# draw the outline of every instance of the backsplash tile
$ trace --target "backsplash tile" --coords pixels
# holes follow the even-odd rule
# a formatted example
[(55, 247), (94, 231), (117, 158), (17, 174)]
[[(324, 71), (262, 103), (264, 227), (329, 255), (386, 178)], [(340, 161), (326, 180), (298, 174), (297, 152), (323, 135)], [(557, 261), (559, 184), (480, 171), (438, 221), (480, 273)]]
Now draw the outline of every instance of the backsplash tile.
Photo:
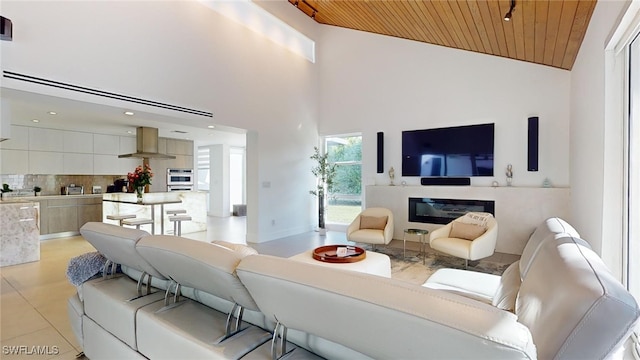
[(33, 186), (38, 186), (42, 188), (41, 195), (60, 195), (62, 187), (74, 184), (77, 186), (84, 186), (84, 190), (85, 194), (90, 194), (92, 190), (92, 186), (101, 186), (103, 192), (106, 192), (107, 186), (112, 185), (116, 179), (126, 178), (126, 175), (39, 175), (27, 174), (25, 175), (0, 175), (0, 183), (6, 183), (15, 192), (24, 193), (24, 196), (33, 195)]

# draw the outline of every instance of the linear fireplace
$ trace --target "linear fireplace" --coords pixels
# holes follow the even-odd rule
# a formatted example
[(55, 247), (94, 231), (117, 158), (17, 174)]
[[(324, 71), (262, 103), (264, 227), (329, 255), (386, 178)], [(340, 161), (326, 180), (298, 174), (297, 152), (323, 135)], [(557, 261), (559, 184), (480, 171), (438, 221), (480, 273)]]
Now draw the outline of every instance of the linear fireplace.
[(409, 198), (409, 222), (415, 222), (439, 224), (446, 224), (468, 212), (487, 212), (495, 215), (495, 202), (488, 200), (474, 200), (452, 199), (420, 198)]

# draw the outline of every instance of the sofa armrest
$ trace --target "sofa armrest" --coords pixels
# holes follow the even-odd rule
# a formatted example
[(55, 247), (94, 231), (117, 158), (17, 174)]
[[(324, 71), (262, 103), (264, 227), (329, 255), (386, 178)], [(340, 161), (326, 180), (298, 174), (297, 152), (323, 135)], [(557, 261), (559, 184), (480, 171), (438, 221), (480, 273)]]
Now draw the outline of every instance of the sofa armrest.
[(432, 231), (430, 234), (429, 240), (430, 242), (433, 240), (441, 238), (445, 238), (449, 237), (449, 236), (452, 226), (450, 222), (449, 224), (443, 226), (437, 229)]
[(472, 242), (470, 249), (470, 260), (475, 260), (489, 256), (490, 256), (494, 253), (497, 239), (498, 230), (498, 226), (497, 222), (493, 222), (495, 223), (483, 234), (474, 240)]
[(351, 234), (356, 231), (359, 230), (360, 226), (360, 215), (358, 215), (351, 223), (346, 230), (347, 240)]

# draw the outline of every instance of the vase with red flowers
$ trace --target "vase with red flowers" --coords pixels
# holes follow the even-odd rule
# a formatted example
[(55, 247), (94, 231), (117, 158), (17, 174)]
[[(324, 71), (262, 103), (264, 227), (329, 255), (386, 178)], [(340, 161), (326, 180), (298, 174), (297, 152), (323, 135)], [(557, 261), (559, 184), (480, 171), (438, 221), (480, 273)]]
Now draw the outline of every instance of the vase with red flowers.
[(153, 174), (149, 165), (145, 164), (144, 166), (137, 166), (133, 173), (128, 173), (127, 177), (129, 182), (133, 188), (136, 192), (138, 202), (142, 202), (142, 198), (144, 191), (146, 185), (151, 185), (151, 181)]

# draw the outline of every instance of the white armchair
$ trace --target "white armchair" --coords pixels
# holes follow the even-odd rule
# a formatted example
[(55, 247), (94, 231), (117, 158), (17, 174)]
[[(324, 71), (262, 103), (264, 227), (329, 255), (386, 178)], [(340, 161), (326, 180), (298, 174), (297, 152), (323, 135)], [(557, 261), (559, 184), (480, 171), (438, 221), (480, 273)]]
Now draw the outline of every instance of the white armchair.
[(465, 269), (469, 260), (476, 260), (491, 256), (494, 253), (497, 239), (498, 229), (498, 224), (494, 217), (488, 213), (478, 213), (470, 212), (454, 220), (448, 224), (431, 232), (430, 237), (430, 247), (433, 249), (449, 255), (465, 259)]
[(389, 209), (383, 208), (369, 208), (362, 211), (352, 222), (347, 229), (346, 234), (348, 240), (355, 242), (372, 244), (375, 249), (375, 245), (387, 245), (393, 238), (394, 227), (393, 214)]

